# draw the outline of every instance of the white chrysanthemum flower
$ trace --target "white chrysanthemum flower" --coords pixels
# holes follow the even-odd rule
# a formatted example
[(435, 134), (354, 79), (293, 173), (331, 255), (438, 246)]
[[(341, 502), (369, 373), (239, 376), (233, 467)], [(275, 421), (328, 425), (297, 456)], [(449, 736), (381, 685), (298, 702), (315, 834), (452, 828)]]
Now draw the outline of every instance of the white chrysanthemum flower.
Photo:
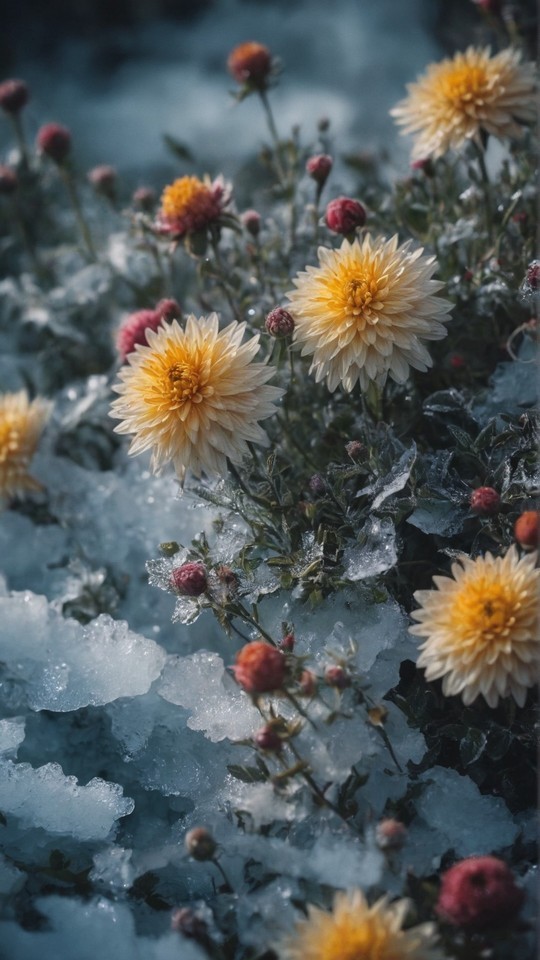
[(409, 96), (390, 111), (400, 125), (404, 126), (403, 134), (412, 134), (416, 139), (412, 154), (412, 159), (437, 158), (451, 149), (458, 149), (468, 140), (479, 140), (480, 132), (484, 131), (498, 138), (515, 138), (523, 135), (522, 123), (534, 123), (536, 115), (534, 64), (522, 63), (519, 50), (507, 49), (491, 57), (489, 48), (483, 49), (469, 47), (466, 51), (429, 66), (426, 73), (416, 82), (407, 86)]
[(369, 907), (362, 892), (356, 890), (348, 893), (337, 893), (331, 913), (309, 905), (308, 917), (297, 924), (296, 933), (278, 947), (279, 956), (287, 960), (374, 960), (442, 960), (443, 955), (436, 945), (436, 926), (432, 923), (425, 923), (404, 931), (402, 927), (410, 902), (402, 899), (390, 904), (385, 896)]
[(0, 395), (0, 499), (9, 499), (16, 496), (23, 497), (29, 492), (42, 490), (41, 484), (28, 474), (29, 466), (52, 408), (51, 402), (39, 397), (31, 401), (24, 390), (19, 392)]
[(538, 633), (539, 619), (538, 611), (540, 571), (535, 569), (536, 553), (519, 558), (516, 547), (512, 546), (504, 557), (494, 557), (489, 553), (474, 560), (465, 556), (452, 566), (453, 579), (439, 576), (433, 578), (437, 589), (417, 591), (414, 595), (421, 607), (410, 615), (421, 623), (409, 628), (412, 634), (425, 638), (417, 665), (424, 668), (427, 681), (443, 677), (443, 691), (446, 696), (461, 694), (466, 706), (482, 695), (490, 707), (496, 707), (500, 698), (512, 695), (520, 706), (524, 705), (527, 689), (536, 683), (540, 648)]
[(146, 333), (149, 347), (138, 345), (119, 374), (121, 382), (113, 388), (121, 395), (112, 405), (111, 415), (122, 420), (115, 432), (135, 435), (128, 452), (134, 455), (152, 448), (152, 468), (156, 473), (171, 460), (181, 481), (188, 467), (198, 477), (203, 472), (212, 475), (224, 475), (227, 470), (227, 459), (238, 464), (248, 452), (247, 442), (268, 445), (269, 440), (258, 422), (275, 414), (274, 401), (285, 392), (280, 388), (265, 385), (276, 371), (264, 363), (252, 362), (259, 348), (258, 335), (242, 345), (246, 324), (232, 323), (220, 332), (217, 314), (204, 318), (187, 317), (185, 331), (177, 322)]
[(317, 382), (326, 377), (329, 390), (334, 391), (340, 382), (349, 392), (359, 380), (362, 390), (366, 390), (371, 380), (383, 385), (388, 375), (398, 382), (405, 382), (411, 366), (424, 372), (433, 362), (422, 340), (438, 340), (446, 335), (445, 323), (449, 320), (450, 303), (435, 295), (445, 284), (431, 279), (437, 267), (435, 258), (422, 256), (423, 249), (411, 250), (410, 241), (398, 247), (398, 237), (373, 239), (368, 233), (363, 240), (344, 241), (339, 249), (318, 248), (320, 267), (309, 266), (293, 280), (297, 289), (287, 293), (295, 323), (294, 340), (301, 348), (302, 355), (313, 356), (311, 368)]

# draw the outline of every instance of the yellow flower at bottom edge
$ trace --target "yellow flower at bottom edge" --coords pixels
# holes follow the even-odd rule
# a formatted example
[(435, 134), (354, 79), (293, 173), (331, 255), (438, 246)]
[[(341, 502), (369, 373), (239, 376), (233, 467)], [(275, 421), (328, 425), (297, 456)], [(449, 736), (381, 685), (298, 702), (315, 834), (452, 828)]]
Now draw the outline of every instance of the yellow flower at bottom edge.
[(50, 415), (52, 404), (48, 401), (39, 397), (31, 401), (24, 390), (19, 392), (0, 395), (0, 499), (9, 499), (16, 496), (23, 497), (29, 492), (42, 490), (41, 484), (32, 477), (28, 471), (46, 422)]
[(176, 322), (146, 332), (148, 346), (137, 345), (119, 374), (120, 382), (113, 388), (121, 396), (112, 403), (111, 416), (123, 420), (115, 429), (118, 433), (134, 435), (129, 452), (134, 455), (152, 448), (152, 468), (156, 473), (171, 460), (181, 481), (188, 467), (197, 477), (203, 472), (212, 475), (224, 475), (227, 471), (227, 459), (238, 464), (248, 452), (247, 442), (268, 446), (268, 437), (258, 422), (276, 413), (274, 402), (285, 391), (265, 384), (275, 373), (274, 368), (252, 361), (259, 348), (258, 335), (242, 344), (246, 324), (231, 323), (220, 332), (217, 314), (206, 317), (187, 316), (185, 330)]
[(367, 390), (371, 380), (383, 385), (388, 376), (400, 383), (407, 379), (410, 367), (423, 371), (432, 365), (432, 360), (422, 340), (437, 340), (446, 336), (445, 324), (449, 319), (450, 302), (435, 295), (445, 284), (431, 278), (438, 266), (434, 257), (422, 256), (423, 249), (411, 250), (410, 241), (398, 247), (398, 239), (372, 238), (368, 233), (361, 242), (344, 240), (339, 249), (318, 248), (320, 267), (309, 266), (292, 281), (297, 288), (287, 294), (295, 324), (294, 341), (301, 349), (302, 356), (312, 356), (311, 370), (317, 382), (326, 377), (329, 390), (334, 391), (340, 383), (349, 392), (359, 380), (361, 390)]
[(519, 558), (516, 547), (512, 546), (504, 557), (494, 557), (489, 553), (474, 560), (465, 556), (452, 566), (452, 577), (433, 577), (437, 589), (417, 591), (414, 595), (421, 608), (410, 615), (420, 623), (410, 628), (412, 634), (425, 638), (417, 665), (424, 668), (427, 681), (443, 678), (444, 695), (461, 695), (466, 706), (482, 695), (490, 707), (496, 707), (500, 698), (512, 695), (519, 705), (523, 706), (528, 688), (536, 684), (540, 647), (538, 636), (539, 616), (538, 610), (540, 571), (535, 569), (536, 553)]
[(506, 49), (491, 57), (490, 49), (469, 47), (466, 51), (429, 66), (426, 73), (414, 83), (407, 86), (408, 96), (389, 112), (403, 128), (403, 134), (411, 134), (416, 138), (411, 159), (438, 158), (451, 149), (460, 149), (467, 140), (478, 140), (481, 130), (498, 138), (516, 138), (522, 135), (522, 123), (534, 123), (536, 116), (534, 64), (521, 62), (520, 52), (515, 49)]
[(436, 947), (435, 925), (429, 922), (403, 931), (402, 925), (410, 903), (406, 900), (400, 900), (390, 904), (385, 896), (369, 907), (362, 892), (357, 890), (336, 895), (332, 911), (328, 912), (312, 906), (308, 907), (308, 917), (298, 923), (294, 934), (278, 947), (278, 955), (285, 960), (442, 960), (443, 955)]

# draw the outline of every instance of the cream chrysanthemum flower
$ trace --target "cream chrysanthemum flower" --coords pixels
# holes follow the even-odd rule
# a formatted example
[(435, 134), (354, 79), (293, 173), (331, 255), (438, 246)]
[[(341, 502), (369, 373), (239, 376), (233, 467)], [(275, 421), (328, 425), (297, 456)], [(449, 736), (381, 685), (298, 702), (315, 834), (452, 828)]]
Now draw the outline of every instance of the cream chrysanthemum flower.
[(404, 931), (402, 926), (409, 905), (407, 900), (400, 900), (390, 904), (385, 896), (369, 907), (362, 892), (358, 890), (336, 895), (331, 913), (309, 905), (307, 919), (297, 923), (296, 933), (285, 941), (278, 950), (283, 960), (442, 960), (443, 955), (436, 947), (435, 925), (431, 923), (422, 924)]
[(28, 474), (29, 466), (36, 449), (45, 424), (50, 415), (52, 404), (40, 397), (30, 401), (26, 391), (19, 392), (0, 395), (0, 499), (9, 499), (16, 496), (23, 497), (29, 492), (42, 490), (41, 484)]
[(371, 380), (383, 385), (388, 375), (398, 382), (405, 382), (411, 366), (423, 372), (432, 365), (431, 357), (421, 340), (438, 340), (446, 335), (445, 323), (449, 320), (450, 302), (434, 295), (445, 285), (431, 278), (437, 267), (434, 257), (422, 257), (422, 248), (412, 251), (408, 242), (398, 247), (397, 235), (387, 241), (383, 238), (373, 239), (368, 233), (363, 240), (344, 241), (338, 250), (319, 247), (319, 267), (309, 266), (293, 280), (297, 289), (289, 292), (290, 309), (295, 321), (294, 341), (302, 348), (302, 355), (313, 356), (311, 368), (317, 382), (326, 377), (329, 389), (333, 392), (340, 382), (349, 392), (359, 380), (362, 390), (366, 390)]
[(167, 326), (145, 332), (149, 346), (137, 345), (119, 375), (121, 382), (113, 388), (121, 395), (112, 405), (111, 415), (122, 420), (115, 432), (135, 435), (128, 452), (135, 455), (152, 448), (152, 467), (156, 473), (168, 462), (173, 461), (178, 476), (181, 480), (189, 467), (197, 477), (203, 472), (214, 475), (227, 473), (227, 459), (238, 464), (248, 451), (247, 442), (267, 445), (269, 440), (258, 422), (275, 414), (274, 401), (285, 392), (280, 388), (265, 385), (276, 371), (264, 363), (251, 362), (260, 347), (258, 335), (242, 345), (246, 324), (232, 323), (220, 332), (217, 314), (204, 318), (187, 317), (185, 330), (175, 321)]
[(437, 158), (451, 149), (458, 149), (468, 140), (478, 140), (481, 131), (502, 138), (517, 138), (523, 133), (522, 124), (534, 122), (536, 115), (534, 65), (521, 62), (519, 50), (507, 49), (491, 57), (489, 48), (481, 49), (469, 47), (466, 51), (429, 66), (426, 73), (416, 82), (407, 86), (409, 96), (390, 111), (400, 125), (404, 126), (403, 134), (413, 134), (416, 138), (411, 159)]
[(422, 644), (417, 666), (425, 668), (426, 680), (443, 679), (443, 691), (446, 696), (461, 694), (466, 706), (482, 695), (490, 707), (496, 707), (500, 697), (512, 695), (520, 706), (524, 705), (527, 689), (536, 683), (540, 648), (538, 636), (539, 617), (538, 613), (540, 570), (535, 569), (536, 553), (519, 558), (516, 547), (512, 546), (504, 557), (494, 557), (489, 553), (474, 560), (465, 556), (452, 566), (452, 577), (433, 577), (437, 590), (419, 590), (413, 595), (422, 607), (410, 615), (421, 623), (409, 628), (412, 634), (427, 638)]

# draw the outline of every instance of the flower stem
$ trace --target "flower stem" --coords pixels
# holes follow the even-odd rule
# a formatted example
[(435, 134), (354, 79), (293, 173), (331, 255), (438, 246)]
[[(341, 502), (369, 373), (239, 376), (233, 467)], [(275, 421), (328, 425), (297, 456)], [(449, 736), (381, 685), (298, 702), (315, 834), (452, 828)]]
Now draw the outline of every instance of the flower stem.
[(73, 177), (70, 171), (65, 167), (60, 166), (59, 170), (67, 190), (79, 229), (84, 244), (91, 259), (96, 260), (97, 256), (93, 241), (87, 224), (84, 218), (78, 195)]
[(241, 322), (241, 318), (236, 305), (229, 289), (226, 278), (227, 274), (225, 268), (220, 252), (218, 239), (213, 231), (211, 233), (211, 246), (213, 251), (216, 264), (220, 275), (217, 277), (218, 283), (222, 290), (225, 296), (233, 315), (237, 322)]
[(29, 166), (29, 161), (28, 150), (23, 130), (20, 116), (14, 113), (11, 117), (15, 136), (21, 155), (21, 165), (24, 170), (28, 170)]
[(269, 130), (274, 146), (274, 154), (276, 170), (280, 182), (283, 187), (287, 187), (287, 179), (281, 161), (280, 153), (281, 145), (267, 93), (264, 88), (258, 91), (264, 109)]
[(222, 877), (227, 888), (226, 892), (234, 893), (234, 889), (224, 869), (217, 858), (215, 858), (211, 861), (220, 873)]
[(492, 241), (493, 231), (492, 198), (491, 186), (485, 160), (485, 148), (473, 140), (472, 142), (476, 153), (483, 186), (483, 196), (486, 225), (489, 240)]

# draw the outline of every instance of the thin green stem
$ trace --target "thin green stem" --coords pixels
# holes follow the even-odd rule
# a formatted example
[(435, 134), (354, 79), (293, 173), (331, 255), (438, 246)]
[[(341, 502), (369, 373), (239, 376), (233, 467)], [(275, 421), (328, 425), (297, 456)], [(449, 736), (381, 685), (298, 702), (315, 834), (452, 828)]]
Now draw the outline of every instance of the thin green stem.
[(272, 111), (266, 90), (262, 89), (258, 91), (264, 109), (269, 130), (274, 146), (274, 155), (276, 170), (280, 182), (283, 187), (287, 187), (287, 178), (281, 162), (281, 158), (280, 154), (281, 148), (281, 144), (275, 123)]
[(233, 893), (234, 889), (224, 869), (217, 858), (215, 858), (211, 861), (220, 873), (222, 877), (227, 888), (227, 892)]
[(29, 167), (29, 158), (27, 145), (22, 126), (22, 123), (19, 114), (12, 114), (11, 118), (15, 136), (21, 155), (21, 165), (26, 171)]
[(213, 232), (211, 234), (211, 244), (217, 268), (220, 275), (216, 278), (225, 296), (233, 315), (237, 322), (241, 322), (241, 317), (228, 286), (226, 278), (226, 272), (219, 248), (219, 243), (217, 238)]
[(491, 242), (493, 235), (492, 195), (490, 182), (485, 159), (485, 148), (473, 140), (472, 142), (476, 153), (483, 186), (483, 197), (486, 226), (488, 237)]
[(76, 219), (83, 242), (91, 259), (96, 260), (97, 255), (91, 235), (83, 214), (75, 184), (74, 180), (70, 171), (64, 167), (60, 167), (60, 173), (65, 184)]

